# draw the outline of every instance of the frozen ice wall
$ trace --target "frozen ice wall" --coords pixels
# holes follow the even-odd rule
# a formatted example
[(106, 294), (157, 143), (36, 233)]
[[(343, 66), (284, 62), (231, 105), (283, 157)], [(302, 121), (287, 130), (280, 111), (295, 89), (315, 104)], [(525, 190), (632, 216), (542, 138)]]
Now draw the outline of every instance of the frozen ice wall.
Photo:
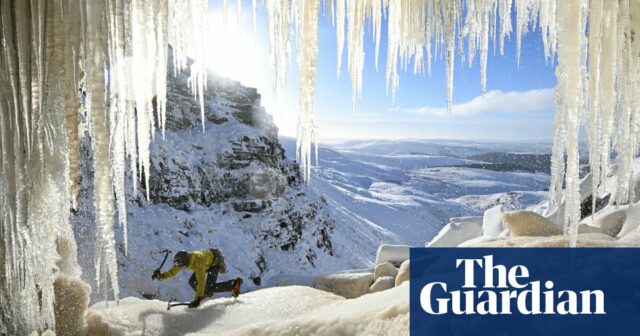
[(0, 147), (0, 261), (4, 266), (0, 275), (0, 333), (14, 335), (54, 328), (53, 297), (53, 278), (59, 273), (77, 276), (80, 272), (76, 260), (76, 246), (68, 218), (70, 209), (77, 206), (80, 117), (86, 118), (94, 155), (96, 225), (96, 272), (103, 295), (118, 298), (117, 268), (113, 228), (115, 219), (126, 228), (126, 218), (124, 180), (127, 158), (133, 176), (142, 180), (148, 187), (149, 169), (149, 147), (154, 127), (163, 127), (165, 119), (167, 43), (175, 46), (176, 69), (182, 70), (189, 64), (194, 96), (202, 102), (206, 72), (199, 62), (187, 64), (187, 54), (198, 60), (204, 59), (207, 0), (161, 1), (139, 0), (126, 1), (122, 0), (89, 1), (79, 0), (34, 1), (8, 0), (0, 3)]

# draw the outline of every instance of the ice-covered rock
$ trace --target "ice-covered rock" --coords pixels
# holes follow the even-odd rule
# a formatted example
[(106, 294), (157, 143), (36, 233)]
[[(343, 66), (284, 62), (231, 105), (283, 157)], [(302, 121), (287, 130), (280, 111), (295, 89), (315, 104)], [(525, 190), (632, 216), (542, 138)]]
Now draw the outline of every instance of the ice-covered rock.
[(585, 223), (583, 223), (578, 226), (578, 234), (590, 234), (594, 233), (599, 234), (604, 234), (604, 233), (601, 228), (592, 226)]
[(640, 204), (634, 204), (629, 207), (627, 211), (627, 215), (621, 229), (617, 235), (617, 237), (621, 238), (626, 236), (630, 233), (637, 230), (638, 227), (640, 227)]
[(431, 241), (426, 244), (426, 247), (455, 247), (468, 240), (481, 236), (483, 232), (482, 225), (482, 217), (469, 217), (474, 219), (467, 222), (451, 222), (444, 226), (436, 236)]
[(88, 307), (91, 289), (88, 285), (78, 278), (64, 275), (58, 275), (54, 282), (54, 292), (55, 296), (54, 309), (56, 324), (56, 331), (55, 335), (62, 336), (72, 336), (85, 334), (85, 317)]
[(382, 244), (378, 249), (376, 259), (376, 265), (386, 262), (389, 262), (396, 265), (400, 265), (404, 261), (409, 259), (409, 246), (403, 245), (392, 245)]
[(506, 212), (502, 215), (502, 220), (510, 230), (511, 237), (528, 236), (545, 237), (562, 234), (562, 229), (557, 226), (552, 222), (544, 217), (532, 211), (520, 210), (522, 211)]
[(483, 236), (490, 238), (497, 238), (505, 228), (502, 222), (503, 205), (498, 205), (485, 211), (483, 217), (482, 226), (483, 232)]
[(559, 227), (563, 227), (564, 225), (564, 202), (562, 202), (562, 204), (558, 207), (552, 210), (546, 209), (543, 216), (547, 219), (554, 223)]
[(388, 262), (384, 262), (386, 263), (379, 264), (375, 266), (374, 271), (374, 280), (376, 280), (380, 278), (381, 277), (389, 276), (395, 278), (398, 272), (398, 269), (392, 264)]
[(370, 293), (373, 293), (389, 289), (394, 287), (395, 281), (395, 277), (389, 276), (382, 276), (384, 277), (377, 278), (374, 283), (370, 288)]
[(602, 215), (597, 214), (591, 225), (595, 227), (599, 227), (603, 232), (613, 237), (617, 236), (620, 232), (627, 218), (628, 207), (621, 207), (620, 209), (614, 210)]
[(330, 292), (344, 297), (350, 299), (357, 298), (368, 293), (369, 289), (374, 281), (374, 274), (370, 272), (352, 273), (344, 272), (346, 273), (341, 273), (322, 275), (316, 278), (313, 283), (314, 288)]
[(410, 260), (405, 260), (401, 265), (399, 269), (398, 274), (395, 279), (395, 285), (396, 287), (400, 285), (404, 282), (409, 280), (410, 278)]

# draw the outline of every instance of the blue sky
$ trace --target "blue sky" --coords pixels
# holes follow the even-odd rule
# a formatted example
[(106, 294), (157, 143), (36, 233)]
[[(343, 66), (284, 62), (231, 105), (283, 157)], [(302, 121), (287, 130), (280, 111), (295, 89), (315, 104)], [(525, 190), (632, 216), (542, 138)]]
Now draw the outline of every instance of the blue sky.
[[(539, 32), (531, 32), (523, 38), (520, 66), (516, 63), (516, 40), (514, 35), (506, 41), (504, 57), (490, 45), (487, 73), (487, 97), (481, 98), (480, 71), (477, 55), (471, 69), (460, 57), (456, 58), (454, 88), (454, 116), (446, 112), (445, 62), (439, 55), (433, 59), (431, 75), (413, 75), (411, 70), (400, 74), (400, 86), (394, 106), (390, 96), (386, 96), (386, 22), (383, 27), (378, 73), (375, 69), (374, 44), (368, 30), (365, 39), (365, 51), (366, 57), (362, 93), (353, 113), (351, 102), (351, 85), (346, 63), (347, 51), (345, 46), (340, 79), (336, 75), (336, 30), (332, 27), (328, 16), (320, 17), (316, 102), (316, 120), (319, 127), (321, 139), (350, 138), (390, 139), (405, 138), (486, 139), (509, 140), (550, 140), (553, 121), (553, 91), (556, 81), (553, 65), (547, 64), (544, 58), (542, 42)], [(228, 41), (213, 43), (224, 48), (215, 48), (215, 55), (228, 54), (224, 59), (211, 63), (214, 71), (224, 69), (221, 73), (239, 80), (244, 84), (257, 87), (263, 95), (263, 104), (274, 117), (282, 135), (295, 136), (298, 88), (295, 58), (295, 40), (292, 61), (289, 68), (284, 110), (278, 107), (269, 83), (267, 26), (264, 8), (260, 7), (257, 34), (254, 45), (249, 1), (245, 1), (239, 36)], [(230, 26), (237, 27), (235, 16), (235, 1), (230, 1)], [(219, 22), (220, 4), (212, 1), (212, 11)]]

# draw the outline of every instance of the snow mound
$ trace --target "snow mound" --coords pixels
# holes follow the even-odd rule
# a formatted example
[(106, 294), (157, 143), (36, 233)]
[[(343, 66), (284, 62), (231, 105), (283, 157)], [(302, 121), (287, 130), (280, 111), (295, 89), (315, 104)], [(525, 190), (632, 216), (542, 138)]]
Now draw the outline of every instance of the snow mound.
[(640, 205), (634, 204), (629, 207), (627, 215), (625, 220), (619, 233), (618, 232), (618, 237), (621, 238), (626, 237), (630, 233), (637, 229), (640, 225)]
[[(481, 236), (483, 232), (482, 225), (482, 217), (472, 217), (468, 218), (474, 218), (464, 222), (453, 222), (453, 217), (451, 220), (431, 241), (426, 244), (427, 247), (455, 247), (468, 240)], [(475, 218), (479, 218), (478, 222)]]
[(395, 283), (395, 287), (399, 286), (404, 282), (408, 281), (410, 278), (410, 261), (406, 259), (401, 265), (399, 269), (398, 275), (396, 276)]
[(592, 226), (585, 223), (583, 223), (579, 225), (578, 230), (578, 234), (602, 234), (604, 233), (602, 229), (601, 228)]
[(387, 276), (395, 278), (398, 272), (398, 269), (390, 263), (386, 262), (375, 266), (374, 273), (374, 279), (376, 280), (381, 277)]
[(366, 272), (348, 272), (323, 275), (318, 277), (314, 280), (313, 287), (322, 290), (350, 299), (357, 298), (367, 293), (374, 280), (374, 276), (372, 272)]
[(510, 230), (511, 237), (528, 236), (544, 237), (558, 235), (562, 233), (562, 230), (552, 222), (544, 217), (534, 212), (522, 210), (524, 211), (505, 212), (502, 216), (502, 220)]
[(489, 209), (484, 212), (482, 226), (483, 232), (483, 236), (490, 238), (495, 238), (499, 237), (502, 232), (505, 228), (502, 222), (502, 214), (504, 209), (502, 205), (498, 205)]
[(82, 335), (85, 328), (85, 316), (89, 302), (89, 298), (91, 291), (90, 287), (77, 277), (72, 277), (64, 275), (58, 275), (54, 282), (54, 292), (55, 296), (54, 309), (56, 324), (56, 336), (71, 336)]
[[(569, 237), (559, 236), (547, 237), (517, 237), (505, 240), (498, 240), (489, 242), (474, 244), (473, 247), (569, 247)], [(579, 234), (576, 245), (578, 247), (640, 247), (640, 236), (635, 237), (635, 239), (626, 239), (616, 240), (612, 237), (606, 234), (600, 233), (586, 233), (584, 234)]]
[(625, 207), (618, 209), (597, 217), (593, 221), (592, 226), (601, 228), (603, 232), (613, 237), (617, 236), (620, 232), (624, 223), (627, 218), (627, 213), (628, 207)]
[[(142, 300), (135, 298), (126, 298), (120, 301), (120, 305), (107, 308), (104, 303), (95, 304), (91, 309), (102, 325), (124, 329), (124, 335), (142, 335), (148, 336), (165, 335), (299, 335), (408, 335), (409, 285), (404, 285), (388, 290), (371, 294), (352, 300), (348, 300), (336, 295), (308, 287), (300, 286), (276, 287), (243, 294), (237, 299), (224, 298), (207, 301), (198, 310), (179, 307), (166, 311), (166, 302), (154, 300)], [(95, 332), (91, 328), (89, 335), (105, 335)]]
[(376, 265), (386, 262), (394, 263), (399, 264), (404, 261), (409, 259), (409, 247), (405, 245), (392, 245), (382, 244), (378, 249), (376, 259)]
[(377, 278), (373, 285), (370, 288), (370, 293), (374, 293), (382, 291), (387, 290), (394, 287), (395, 283), (395, 278), (390, 276), (384, 276)]

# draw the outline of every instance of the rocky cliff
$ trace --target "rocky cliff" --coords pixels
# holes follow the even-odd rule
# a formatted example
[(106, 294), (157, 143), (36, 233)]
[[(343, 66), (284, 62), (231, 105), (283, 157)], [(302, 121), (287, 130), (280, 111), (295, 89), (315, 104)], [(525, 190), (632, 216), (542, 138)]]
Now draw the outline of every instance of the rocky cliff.
[[(324, 199), (302, 182), (298, 164), (285, 158), (284, 150), (278, 141), (276, 125), (260, 104), (260, 94), (254, 89), (209, 73), (205, 101), (205, 126), (203, 131), (200, 116), (200, 107), (192, 94), (185, 74), (174, 75), (170, 68), (167, 91), (167, 118), (165, 135), (157, 131), (151, 147), (151, 173), (149, 179), (149, 201), (144, 196), (144, 185), (139, 182), (135, 194), (132, 185), (128, 186), (129, 249), (126, 254), (122, 241), (123, 231), (119, 229), (119, 261), (122, 296), (130, 295), (162, 298), (189, 299), (193, 293), (186, 283), (190, 274), (181, 274), (178, 279), (160, 283), (151, 281), (150, 276), (162, 259), (161, 250), (191, 250), (215, 247), (222, 251), (230, 272), (220, 278), (244, 276), (250, 288), (277, 274), (302, 274), (314, 271), (320, 262), (322, 270), (331, 264), (334, 252), (331, 237), (335, 226)], [(92, 180), (92, 161), (88, 157), (82, 169), (80, 211), (73, 216), (80, 248), (80, 260), (85, 270), (84, 279), (94, 284), (93, 257), (94, 216), (91, 196)], [(83, 145), (83, 155), (89, 156), (90, 136), (86, 135)]]

